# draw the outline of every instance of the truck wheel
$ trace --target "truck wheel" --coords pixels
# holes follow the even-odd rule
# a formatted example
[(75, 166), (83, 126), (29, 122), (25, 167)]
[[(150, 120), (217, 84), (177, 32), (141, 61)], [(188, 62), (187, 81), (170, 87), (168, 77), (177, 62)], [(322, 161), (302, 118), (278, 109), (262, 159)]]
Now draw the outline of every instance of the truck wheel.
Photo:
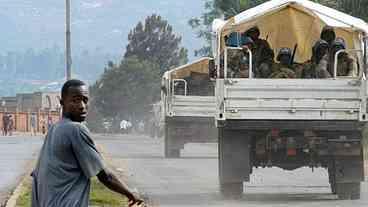
[(225, 198), (232, 199), (239, 199), (242, 197), (243, 191), (243, 182), (239, 182), (235, 183), (221, 183), (220, 185), (220, 189), (221, 195), (225, 197)]
[(170, 126), (166, 125), (165, 128), (165, 134), (164, 147), (165, 157), (168, 158), (180, 158), (180, 149), (177, 149), (173, 147), (173, 141), (174, 143), (175, 134), (171, 131), (173, 131)]
[(336, 192), (338, 196), (338, 199), (343, 200), (356, 200), (360, 199), (360, 183), (336, 183)]
[(246, 131), (239, 130), (235, 130), (219, 128), (219, 132), (218, 134), (219, 140), (218, 144), (219, 162), (219, 175), (220, 191), (223, 196), (228, 198), (235, 199), (240, 198), (244, 191), (243, 186), (243, 182), (249, 181), (251, 169), (250, 155), (249, 136)]
[(336, 181), (335, 172), (335, 168), (334, 164), (330, 164), (332, 165), (328, 167), (329, 182), (330, 184), (332, 194), (336, 194)]
[(165, 157), (168, 158), (180, 158), (180, 149), (169, 149), (165, 150)]

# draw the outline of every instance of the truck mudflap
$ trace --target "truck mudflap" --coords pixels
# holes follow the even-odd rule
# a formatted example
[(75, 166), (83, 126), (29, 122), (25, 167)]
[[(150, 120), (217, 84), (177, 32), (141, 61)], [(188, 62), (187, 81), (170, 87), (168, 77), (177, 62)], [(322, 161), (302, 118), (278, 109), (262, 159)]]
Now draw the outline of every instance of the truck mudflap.
[(364, 176), (363, 161), (362, 156), (352, 156), (348, 157), (344, 156), (345, 157), (335, 157), (335, 171), (336, 183), (351, 183), (364, 181)]
[(252, 168), (251, 164), (250, 151), (250, 140), (248, 135), (241, 130), (228, 130), (223, 128), (219, 128), (219, 169), (220, 183), (234, 183), (246, 181), (250, 181), (250, 175)]

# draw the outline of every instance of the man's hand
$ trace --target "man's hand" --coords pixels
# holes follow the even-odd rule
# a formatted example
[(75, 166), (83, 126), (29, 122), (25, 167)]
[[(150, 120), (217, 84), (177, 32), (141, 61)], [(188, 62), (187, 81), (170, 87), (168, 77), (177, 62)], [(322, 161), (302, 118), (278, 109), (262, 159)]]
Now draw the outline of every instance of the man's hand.
[(107, 169), (103, 169), (97, 176), (100, 182), (101, 182), (107, 187), (111, 190), (121, 194), (127, 197), (129, 202), (128, 201), (128, 206), (131, 207), (135, 206), (135, 205), (139, 206), (144, 203), (143, 200), (140, 199), (131, 192), (128, 188), (125, 183), (121, 182), (114, 174)]
[[(134, 207), (132, 206), (137, 205), (139, 206), (145, 203), (144, 202), (144, 201), (138, 198), (131, 193), (129, 193), (126, 195), (128, 199), (128, 206), (130, 207)], [(144, 204), (143, 206), (145, 206)]]

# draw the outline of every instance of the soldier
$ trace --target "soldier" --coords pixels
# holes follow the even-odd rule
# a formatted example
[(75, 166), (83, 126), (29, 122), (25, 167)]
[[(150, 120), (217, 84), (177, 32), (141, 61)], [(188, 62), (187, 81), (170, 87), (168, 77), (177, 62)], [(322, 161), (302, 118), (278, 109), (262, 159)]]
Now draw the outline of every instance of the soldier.
[(255, 74), (256, 78), (268, 78), (272, 72), (271, 68), (273, 63), (274, 53), (269, 44), (267, 40), (261, 39), (259, 38), (260, 34), (260, 31), (258, 27), (252, 27), (243, 34), (243, 36), (247, 36), (251, 38), (252, 39), (254, 43), (254, 47), (252, 49), (254, 63), (255, 69)]
[(249, 37), (243, 37), (241, 42), (241, 46), (244, 50), (229, 50), (228, 57), (228, 77), (239, 78), (248, 78), (249, 76), (249, 55), (247, 51), (248, 47), (251, 51), (254, 45), (254, 44), (253, 40)]
[(330, 78), (331, 76), (332, 75), (328, 72), (329, 54), (328, 56), (329, 46), (327, 41), (321, 39), (316, 42), (312, 49), (312, 56), (311, 60), (303, 64), (302, 78), (312, 79), (315, 78)]
[[(346, 52), (342, 52), (338, 55), (337, 68), (337, 76), (347, 76), (356, 77), (358, 74), (358, 66), (356, 60)], [(346, 44), (343, 38), (336, 38), (336, 40), (332, 43), (332, 47), (330, 55), (330, 60), (331, 69), (329, 73), (334, 74), (335, 55), (338, 51), (346, 49)]]
[(291, 63), (292, 56), (292, 52), (290, 48), (281, 48), (278, 54), (277, 59), (277, 61), (280, 63), (274, 63), (272, 69), (272, 73), (270, 77), (271, 78), (276, 78), (274, 79), (281, 78), (296, 78), (296, 75), (295, 70)]

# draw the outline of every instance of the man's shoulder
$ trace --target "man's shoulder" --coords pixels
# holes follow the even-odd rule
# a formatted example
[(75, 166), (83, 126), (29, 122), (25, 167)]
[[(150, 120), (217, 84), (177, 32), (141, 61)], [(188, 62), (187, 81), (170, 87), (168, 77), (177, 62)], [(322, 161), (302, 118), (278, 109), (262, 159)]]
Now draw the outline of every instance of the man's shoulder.
[(61, 128), (67, 130), (71, 132), (80, 131), (88, 131), (88, 129), (83, 123), (70, 121), (71, 120), (61, 120), (55, 124), (57, 128)]

